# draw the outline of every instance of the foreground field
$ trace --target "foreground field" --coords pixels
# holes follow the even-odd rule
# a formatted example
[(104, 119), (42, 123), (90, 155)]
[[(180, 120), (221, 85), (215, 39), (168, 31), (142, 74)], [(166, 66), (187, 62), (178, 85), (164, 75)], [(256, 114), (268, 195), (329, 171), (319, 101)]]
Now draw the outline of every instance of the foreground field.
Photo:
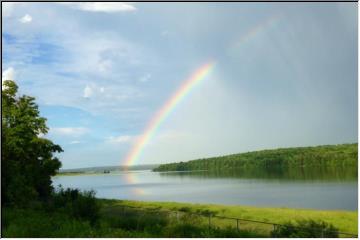
[[(122, 206), (127, 206), (143, 208), (157, 208), (163, 210), (177, 210), (196, 213), (209, 212), (216, 215), (237, 218), (268, 222), (281, 224), (290, 221), (309, 219), (320, 220), (333, 224), (340, 232), (344, 232), (357, 234), (358, 230), (358, 213), (355, 211), (344, 211), (322, 210), (297, 209), (283, 208), (266, 208), (243, 206), (231, 206), (208, 204), (194, 204), (170, 202), (147, 202), (137, 201), (115, 200), (107, 200), (104, 199), (100, 200), (103, 205), (103, 212), (110, 212), (115, 215), (117, 211), (122, 211)], [(234, 224), (234, 222), (230, 223), (222, 220), (213, 219), (212, 223), (215, 225), (218, 224)], [(262, 224), (256, 224), (261, 228)]]
[[(46, 205), (35, 205), (31, 208), (20, 209), (16, 208), (4, 208), (2, 219), (2, 237), (9, 237), (243, 237), (267, 237), (274, 236), (275, 225), (256, 222), (243, 221), (237, 222), (236, 218), (279, 224), (289, 224), (289, 221), (306, 220), (322, 221), (332, 225), (341, 232), (357, 234), (357, 212), (343, 211), (327, 211), (275, 208), (260, 208), (240, 206), (229, 206), (206, 204), (194, 204), (167, 202), (149, 202), (95, 199), (93, 203), (99, 207), (92, 205), (90, 197), (80, 197), (80, 202), (76, 201), (62, 208)], [(314, 232), (309, 235), (297, 235), (293, 236), (312, 237), (332, 236), (330, 232), (324, 234), (323, 230), (313, 228)], [(222, 219), (214, 216), (230, 217), (234, 219)], [(356, 237), (340, 234), (334, 236), (345, 237)]]

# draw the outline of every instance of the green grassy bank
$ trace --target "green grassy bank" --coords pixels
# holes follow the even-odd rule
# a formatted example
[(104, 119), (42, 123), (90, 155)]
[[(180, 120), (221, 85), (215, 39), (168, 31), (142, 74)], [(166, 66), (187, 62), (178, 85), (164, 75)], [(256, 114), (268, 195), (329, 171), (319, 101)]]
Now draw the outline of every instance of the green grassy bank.
[[(230, 217), (276, 223), (280, 224), (289, 221), (302, 220), (306, 219), (321, 220), (332, 224), (342, 232), (354, 233), (357, 234), (358, 220), (358, 215), (357, 211), (325, 210), (296, 209), (286, 208), (268, 208), (244, 206), (234, 206), (210, 204), (195, 204), (171, 202), (149, 202), (137, 201), (115, 200), (108, 200), (100, 199), (103, 206), (103, 211), (115, 213), (122, 210), (122, 205), (144, 208), (158, 208), (164, 210), (170, 210), (191, 212), (198, 213), (206, 212), (208, 211), (215, 215)], [(218, 225), (225, 224), (229, 224), (222, 221), (218, 221)], [(216, 219), (212, 220), (216, 225)], [(257, 226), (261, 227), (261, 223)]]
[[(3, 229), (2, 236), (7, 237), (269, 237), (273, 229), (272, 225), (244, 222), (240, 222), (240, 231), (238, 231), (234, 220), (211, 219), (211, 228), (209, 228), (207, 214), (238, 218), (282, 224), (298, 220), (308, 220), (323, 221), (331, 224), (341, 232), (345, 232), (357, 234), (357, 211), (330, 211), (282, 208), (263, 208), (243, 206), (229, 206), (209, 204), (195, 204), (168, 202), (148, 202), (117, 200), (95, 199), (99, 207), (99, 212), (96, 222), (92, 222), (85, 219), (75, 218), (69, 215), (68, 210), (54, 210), (48, 211), (41, 206), (24, 209), (3, 208)], [(206, 216), (201, 218), (190, 213), (199, 213)], [(182, 213), (178, 216), (171, 213), (175, 212)]]

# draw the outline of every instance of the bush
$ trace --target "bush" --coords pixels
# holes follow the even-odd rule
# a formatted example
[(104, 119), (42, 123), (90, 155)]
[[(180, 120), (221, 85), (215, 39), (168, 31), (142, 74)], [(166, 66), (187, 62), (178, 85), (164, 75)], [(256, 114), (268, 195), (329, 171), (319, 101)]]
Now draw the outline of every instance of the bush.
[(318, 222), (311, 220), (302, 220), (297, 222), (297, 224), (292, 224), (294, 223), (289, 222), (283, 225), (279, 225), (276, 229), (271, 232), (271, 237), (282, 237), (303, 238), (324, 238), (322, 237), (330, 238), (334, 238), (338, 237), (338, 230), (332, 225), (322, 221)]
[(238, 230), (235, 228), (229, 226), (225, 228), (213, 227), (212, 227), (207, 236), (204, 237), (223, 238), (253, 238), (266, 237), (257, 232), (253, 230)]
[(80, 191), (77, 189), (72, 189), (68, 188), (65, 190), (60, 187), (59, 191), (54, 192), (52, 199), (48, 206), (48, 210), (58, 209), (62, 210), (76, 219), (80, 219), (89, 221), (91, 225), (95, 224), (99, 218), (99, 214), (100, 206), (96, 200), (94, 191)]
[(182, 212), (190, 213), (191, 211), (192, 210), (188, 207), (180, 207), (178, 210)]
[(170, 237), (174, 238), (183, 237), (204, 237), (204, 229), (206, 232), (206, 228), (200, 227), (187, 222), (183, 222), (185, 223), (173, 224), (172, 224), (168, 226), (163, 229), (163, 233), (164, 237)]
[(184, 238), (194, 237), (199, 238), (245, 238), (262, 237), (266, 237), (255, 231), (241, 230), (237, 230), (236, 228), (228, 227), (224, 228), (214, 227), (209, 228), (207, 224), (199, 224), (195, 225), (189, 222), (183, 222), (179, 223), (170, 224), (163, 229), (162, 237), (168, 237), (175, 238), (179, 237)]
[(169, 220), (166, 213), (158, 212), (150, 212), (135, 210), (137, 209), (126, 208), (126, 210), (110, 216), (107, 214), (104, 215), (103, 218), (111, 228), (119, 228), (124, 229), (128, 231), (145, 231), (149, 233), (159, 233), (162, 227), (166, 226)]
[(218, 213), (217, 211), (213, 211), (206, 209), (204, 210), (198, 209), (197, 208), (196, 213), (207, 216), (212, 216), (217, 214)]

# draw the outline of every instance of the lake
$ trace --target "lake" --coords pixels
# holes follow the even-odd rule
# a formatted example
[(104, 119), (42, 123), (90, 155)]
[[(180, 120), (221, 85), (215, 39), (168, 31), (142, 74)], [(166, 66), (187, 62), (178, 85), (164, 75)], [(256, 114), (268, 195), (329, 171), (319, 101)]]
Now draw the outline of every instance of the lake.
[(209, 203), (231, 205), (240, 205), (270, 207), (305, 208), (314, 209), (324, 209), (357, 210), (357, 188), (357, 173), (346, 174), (334, 172), (328, 173), (316, 171), (291, 174), (253, 174), (248, 170), (246, 174), (236, 173), (212, 173), (204, 171), (194, 172), (170, 172), (162, 173), (147, 170), (141, 171), (114, 172), (107, 174), (96, 174), (65, 176), (53, 176), (53, 185), (57, 187), (60, 183), (63, 187), (78, 188), (82, 190), (95, 190), (98, 198), (118, 199), (152, 201), (168, 201), (198, 203)]

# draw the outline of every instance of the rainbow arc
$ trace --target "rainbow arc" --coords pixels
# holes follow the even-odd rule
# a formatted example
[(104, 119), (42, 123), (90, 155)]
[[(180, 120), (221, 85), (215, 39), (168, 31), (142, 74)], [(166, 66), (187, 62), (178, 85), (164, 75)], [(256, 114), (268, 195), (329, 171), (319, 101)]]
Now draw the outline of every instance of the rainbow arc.
[(133, 165), (140, 156), (144, 149), (146, 145), (154, 136), (161, 125), (181, 101), (183, 99), (199, 84), (207, 77), (215, 65), (212, 61), (206, 64), (205, 64), (199, 68), (187, 79), (183, 83), (177, 90), (166, 102), (157, 112), (152, 118), (148, 124), (144, 132), (141, 137), (137, 140), (131, 149), (126, 156), (125, 161), (124, 160), (126, 166)]
[[(214, 67), (215, 63), (212, 61), (208, 62), (199, 68), (187, 79), (183, 83), (177, 90), (156, 113), (151, 119), (148, 124), (140, 138), (134, 144), (131, 149), (126, 156), (124, 163), (127, 166), (133, 165), (140, 157), (146, 145), (153, 137), (161, 125), (181, 101), (183, 99), (199, 84), (206, 78)], [(242, 46), (247, 42), (259, 35), (262, 32), (270, 27), (280, 19), (278, 15), (273, 15), (256, 25), (252, 27), (249, 31), (242, 35), (232, 44), (230, 46), (230, 50), (233, 51)]]

